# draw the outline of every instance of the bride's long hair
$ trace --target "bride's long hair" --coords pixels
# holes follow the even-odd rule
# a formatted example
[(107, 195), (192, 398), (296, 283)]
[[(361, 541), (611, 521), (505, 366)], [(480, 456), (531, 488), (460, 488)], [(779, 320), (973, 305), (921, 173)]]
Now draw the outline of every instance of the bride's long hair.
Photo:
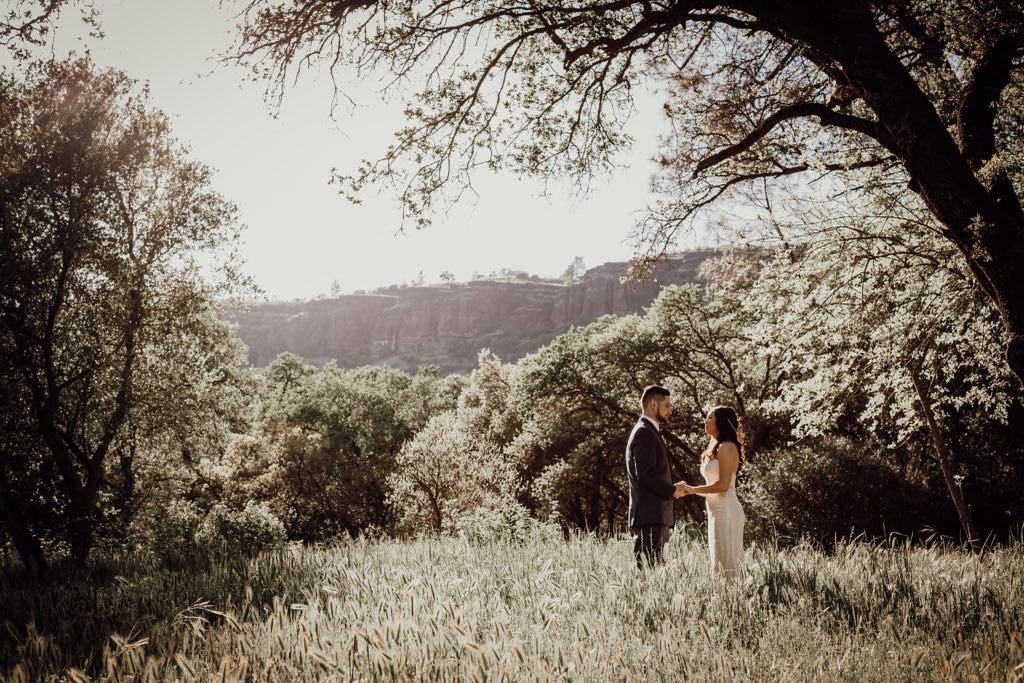
[(711, 449), (711, 457), (717, 457), (718, 450), (721, 444), (731, 442), (735, 444), (739, 452), (739, 460), (737, 472), (746, 464), (746, 437), (743, 422), (732, 407), (722, 405), (714, 408), (712, 414), (718, 432)]

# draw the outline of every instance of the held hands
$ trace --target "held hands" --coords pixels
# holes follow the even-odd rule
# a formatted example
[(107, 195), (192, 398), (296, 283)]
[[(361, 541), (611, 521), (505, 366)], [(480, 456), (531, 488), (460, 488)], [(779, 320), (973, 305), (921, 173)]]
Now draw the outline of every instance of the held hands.
[(682, 498), (686, 495), (693, 493), (692, 487), (688, 485), (685, 481), (680, 481), (675, 484), (675, 492), (673, 496), (676, 499)]

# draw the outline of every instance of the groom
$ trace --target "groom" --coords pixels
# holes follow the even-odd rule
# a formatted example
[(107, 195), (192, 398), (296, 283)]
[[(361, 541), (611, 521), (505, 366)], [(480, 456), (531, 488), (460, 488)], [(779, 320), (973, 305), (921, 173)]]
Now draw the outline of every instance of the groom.
[(662, 386), (652, 385), (644, 388), (641, 397), (642, 415), (630, 434), (626, 449), (626, 465), (629, 484), (629, 504), (628, 523), (634, 540), (634, 552), (638, 568), (662, 562), (662, 549), (670, 529), (674, 524), (674, 498), (684, 495), (683, 483), (674, 486), (666, 449), (660, 433), (661, 424), (669, 419), (672, 411), (670, 392)]

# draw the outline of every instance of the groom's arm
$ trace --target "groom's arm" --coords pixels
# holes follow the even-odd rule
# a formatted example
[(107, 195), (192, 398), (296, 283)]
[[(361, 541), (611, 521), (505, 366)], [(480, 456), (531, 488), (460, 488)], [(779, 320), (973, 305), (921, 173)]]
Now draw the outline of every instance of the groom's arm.
[(676, 486), (659, 478), (656, 471), (657, 465), (657, 444), (655, 438), (645, 428), (635, 434), (631, 447), (634, 464), (634, 473), (639, 484), (653, 493), (664, 499), (672, 499), (676, 491)]

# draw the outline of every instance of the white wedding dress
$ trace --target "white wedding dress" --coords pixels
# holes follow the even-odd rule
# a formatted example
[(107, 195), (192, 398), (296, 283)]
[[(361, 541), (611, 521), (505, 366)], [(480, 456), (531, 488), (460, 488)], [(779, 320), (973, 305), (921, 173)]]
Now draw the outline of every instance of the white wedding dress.
[[(736, 473), (733, 473), (728, 490), (723, 493), (705, 494), (708, 525), (708, 543), (712, 574), (717, 575), (720, 571), (728, 581), (737, 578), (741, 572), (744, 559), (743, 538), (743, 531), (745, 516), (735, 490)], [(708, 485), (719, 481), (719, 464), (717, 459), (708, 459), (702, 464), (700, 472)]]

